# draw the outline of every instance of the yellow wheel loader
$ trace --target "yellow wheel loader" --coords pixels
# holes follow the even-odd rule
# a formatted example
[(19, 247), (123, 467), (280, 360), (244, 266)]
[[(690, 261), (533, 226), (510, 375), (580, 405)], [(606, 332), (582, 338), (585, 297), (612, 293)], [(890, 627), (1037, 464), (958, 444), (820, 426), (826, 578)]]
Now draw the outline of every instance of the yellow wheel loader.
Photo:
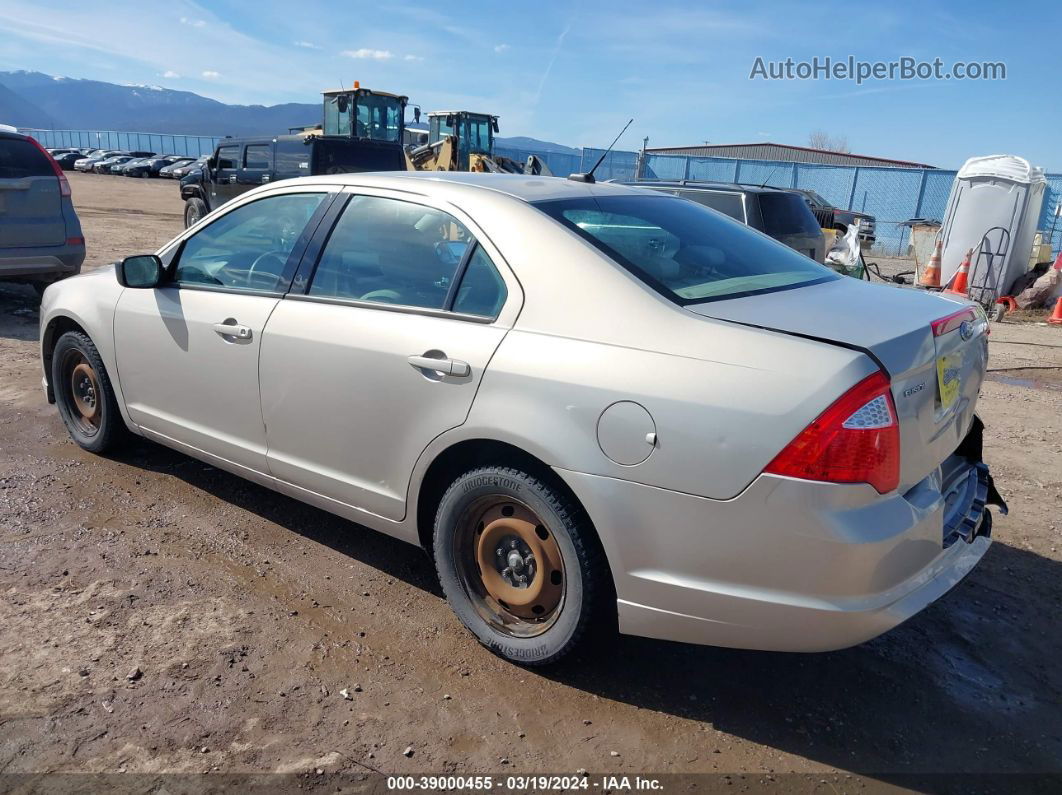
[(499, 129), (497, 116), (465, 111), (436, 111), (428, 113), (428, 139), (426, 144), (408, 148), (406, 157), (409, 170), (428, 171), (462, 171), (542, 175), (551, 176), (552, 172), (539, 157), (532, 155), (523, 163), (494, 153), (494, 135)]

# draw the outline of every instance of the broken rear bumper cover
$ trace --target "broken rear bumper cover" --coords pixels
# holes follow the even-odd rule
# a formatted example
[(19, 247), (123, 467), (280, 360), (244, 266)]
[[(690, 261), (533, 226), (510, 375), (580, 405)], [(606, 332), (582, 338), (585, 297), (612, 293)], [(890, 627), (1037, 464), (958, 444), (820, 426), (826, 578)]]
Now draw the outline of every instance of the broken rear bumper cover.
[(720, 501), (596, 475), (557, 470), (594, 518), (615, 579), (620, 629), (625, 633), (676, 641), (763, 650), (814, 652), (854, 646), (892, 629), (946, 593), (974, 568), (990, 545), (991, 517), (986, 505), (1003, 505), (984, 463), (956, 454), (912, 489), (883, 497), (868, 485), (819, 483), (761, 474), (739, 497)]

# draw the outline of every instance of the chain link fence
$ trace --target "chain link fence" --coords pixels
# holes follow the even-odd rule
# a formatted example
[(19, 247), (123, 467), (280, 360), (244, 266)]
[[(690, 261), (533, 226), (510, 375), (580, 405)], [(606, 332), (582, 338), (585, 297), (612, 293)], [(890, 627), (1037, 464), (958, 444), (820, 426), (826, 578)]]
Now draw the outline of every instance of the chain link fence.
[(184, 155), (197, 157), (213, 153), (220, 137), (114, 131), (24, 129), (20, 128), (18, 132), (35, 138), (44, 148), (82, 148), (117, 149), (127, 151), (143, 151), (167, 155)]
[[(631, 180), (640, 176), (646, 179), (711, 181), (814, 190), (837, 207), (868, 213), (877, 219), (876, 251), (882, 255), (906, 255), (909, 231), (903, 222), (915, 217), (942, 220), (956, 171), (947, 170), (881, 167), (850, 167), (776, 161), (666, 155), (615, 150), (607, 154), (595, 174), (598, 180)], [(19, 131), (34, 137), (45, 147), (96, 147), (195, 156), (213, 153), (220, 137), (113, 131), (23, 129)], [(556, 176), (589, 172), (605, 150), (586, 147), (578, 152), (550, 152), (498, 146), (495, 153), (522, 162), (532, 154), (542, 159)], [(1062, 198), (1062, 174), (1049, 174), (1038, 229), (1050, 234), (1053, 252), (1062, 251), (1062, 220), (1053, 216)]]

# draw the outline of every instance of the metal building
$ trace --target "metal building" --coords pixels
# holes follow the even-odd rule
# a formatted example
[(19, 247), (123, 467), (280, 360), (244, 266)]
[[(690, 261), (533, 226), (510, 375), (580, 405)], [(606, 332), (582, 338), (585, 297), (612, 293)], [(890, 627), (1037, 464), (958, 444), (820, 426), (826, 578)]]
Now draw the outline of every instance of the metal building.
[(914, 168), (936, 168), (931, 165), (915, 162), (859, 155), (805, 147), (764, 142), (716, 145), (712, 144), (693, 146), (646, 148), (645, 153), (664, 155), (685, 155), (695, 157), (716, 157), (821, 164), (827, 165)]

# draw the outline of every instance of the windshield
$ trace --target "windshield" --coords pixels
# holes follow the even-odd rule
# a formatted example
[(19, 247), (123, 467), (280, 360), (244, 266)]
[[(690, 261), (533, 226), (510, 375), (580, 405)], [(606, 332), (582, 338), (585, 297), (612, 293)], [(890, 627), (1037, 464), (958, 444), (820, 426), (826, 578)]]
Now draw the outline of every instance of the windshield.
[(676, 303), (687, 304), (800, 287), (842, 278), (798, 252), (702, 205), (669, 196), (636, 196), (632, 195), (560, 200), (536, 203), (536, 207), (585, 239), (657, 291)]
[(462, 120), (459, 135), (461, 153), (471, 153), (492, 154), (492, 131), (489, 117), (478, 116), (467, 116)]
[(357, 98), (356, 137), (389, 142), (401, 142), (402, 103), (396, 98), (365, 93)]

